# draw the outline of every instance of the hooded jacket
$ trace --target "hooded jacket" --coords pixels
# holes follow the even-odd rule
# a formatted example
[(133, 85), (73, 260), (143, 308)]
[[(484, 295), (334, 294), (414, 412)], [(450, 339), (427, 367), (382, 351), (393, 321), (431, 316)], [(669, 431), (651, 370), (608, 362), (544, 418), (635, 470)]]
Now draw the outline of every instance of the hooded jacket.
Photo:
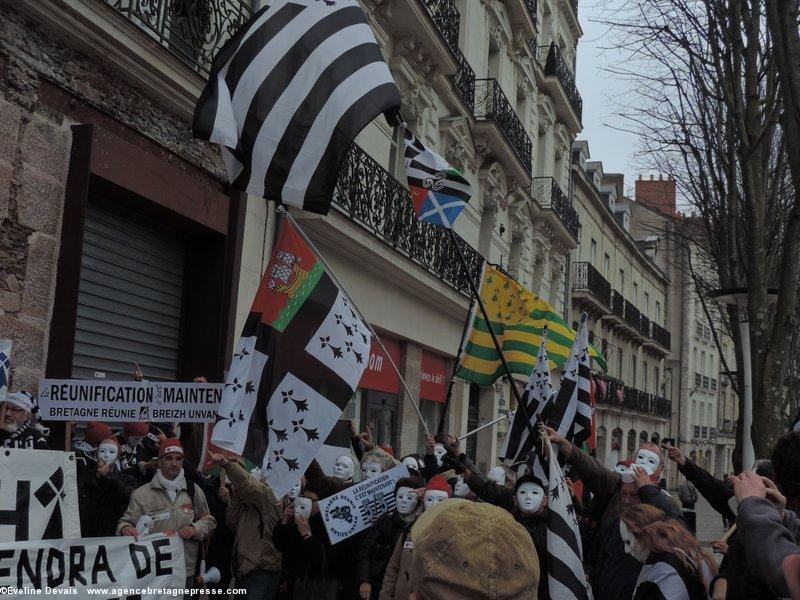
[(281, 554), (275, 547), (273, 540), (273, 530), (282, 517), (284, 505), (275, 496), (270, 487), (257, 480), (248, 473), (238, 463), (228, 462), (225, 467), (225, 471), (237, 490), (237, 495), (232, 495), (225, 514), (225, 520), (228, 527), (235, 531), (235, 559), (237, 577), (242, 577), (259, 570), (278, 572), (281, 568)]
[(402, 518), (402, 516), (395, 510), (390, 513), (382, 515), (367, 532), (358, 552), (356, 568), (356, 581), (360, 583), (369, 582), (372, 587), (372, 598), (378, 597), (387, 567), (396, 545), (404, 530), (410, 523)]
[(47, 439), (43, 432), (36, 427), (33, 418), (29, 418), (13, 433), (0, 429), (0, 447), (9, 448), (34, 449), (48, 449)]

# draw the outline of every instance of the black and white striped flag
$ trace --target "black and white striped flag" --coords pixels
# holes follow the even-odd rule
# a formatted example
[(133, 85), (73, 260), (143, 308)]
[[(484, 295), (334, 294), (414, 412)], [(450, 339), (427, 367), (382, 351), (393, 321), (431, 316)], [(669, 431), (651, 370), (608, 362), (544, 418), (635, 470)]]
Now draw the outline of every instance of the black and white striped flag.
[(592, 594), (583, 569), (581, 539), (574, 505), (562, 470), (558, 460), (554, 460), (555, 450), (550, 444), (549, 439), (544, 442), (549, 446), (548, 499), (547, 551), (548, 581), (550, 598), (562, 600), (592, 600)]
[(232, 187), (261, 197), (327, 215), (342, 161), (355, 137), (369, 122), (382, 113), (390, 114), (394, 125), (399, 119), (400, 96), (377, 42), (357, 0), (276, 0), (256, 13), (223, 47), (214, 59), (209, 79), (195, 109), (193, 128), (195, 137), (220, 144)]

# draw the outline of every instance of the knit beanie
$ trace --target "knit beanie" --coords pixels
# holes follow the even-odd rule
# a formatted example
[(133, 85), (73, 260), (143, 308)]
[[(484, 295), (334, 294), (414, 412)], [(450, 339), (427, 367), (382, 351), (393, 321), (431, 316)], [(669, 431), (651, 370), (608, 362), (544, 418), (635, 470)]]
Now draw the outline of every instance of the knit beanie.
[(93, 446), (96, 447), (104, 440), (112, 436), (112, 431), (110, 427), (104, 423), (94, 421), (88, 423), (85, 432), (84, 439)]
[(448, 498), (452, 498), (452, 489), (443, 476), (439, 474), (432, 476), (428, 483), (426, 487), (426, 491), (430, 490), (443, 491), (448, 494)]
[(149, 431), (149, 422), (125, 422), (122, 431), (125, 438), (136, 437), (145, 437)]

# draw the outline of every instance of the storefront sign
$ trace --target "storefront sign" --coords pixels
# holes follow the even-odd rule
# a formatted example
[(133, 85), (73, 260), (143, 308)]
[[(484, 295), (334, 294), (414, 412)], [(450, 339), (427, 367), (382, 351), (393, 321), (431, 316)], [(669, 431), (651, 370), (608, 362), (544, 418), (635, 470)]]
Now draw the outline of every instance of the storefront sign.
[(444, 403), (449, 379), (448, 361), (443, 357), (423, 350), (421, 364), (420, 387), (420, 398)]
[(42, 379), (39, 385), (39, 417), (46, 421), (95, 421), (140, 422), (146, 421), (163, 422), (215, 422), (224, 384), (177, 382), (173, 383), (153, 382), (72, 380), (58, 380)]
[[(359, 389), (366, 389), (398, 394), (400, 389), (399, 380), (386, 355), (373, 337), (371, 344), (370, 354), (368, 364), (358, 385)], [(395, 364), (400, 365), (400, 343), (387, 339), (382, 339), (384, 345)]]
[(394, 488), (397, 480), (409, 476), (406, 465), (400, 465), (381, 474), (361, 482), (319, 502), (319, 507), (331, 544), (335, 544), (371, 526), (380, 516), (389, 512), (395, 508), (395, 499)]
[(136, 539), (129, 536), (0, 543), (0, 589), (4, 590), (3, 597), (12, 600), (40, 599), (44, 597), (61, 596), (80, 598), (98, 597), (104, 600), (132, 599), (143, 600), (159, 600), (166, 597), (176, 597), (173, 590), (185, 588), (185, 562), (182, 538), (177, 535), (154, 534)]

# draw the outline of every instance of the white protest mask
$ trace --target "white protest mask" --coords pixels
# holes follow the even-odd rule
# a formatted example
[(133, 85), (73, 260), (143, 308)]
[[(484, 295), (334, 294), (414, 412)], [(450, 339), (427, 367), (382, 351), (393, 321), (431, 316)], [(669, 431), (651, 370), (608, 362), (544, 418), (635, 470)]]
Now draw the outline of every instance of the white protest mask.
[(630, 555), (639, 562), (645, 564), (650, 553), (641, 547), (639, 543), (630, 531), (626, 523), (622, 520), (620, 520), (619, 525), (620, 531), (620, 535), (624, 545), (625, 552)]
[(500, 485), (505, 485), (506, 476), (505, 469), (501, 466), (494, 466), (487, 474), (487, 478), (492, 481)]
[(641, 447), (637, 452), (635, 459), (635, 465), (646, 468), (650, 466), (650, 473), (655, 473), (661, 465), (661, 460), (657, 453)]
[(443, 466), (443, 458), (447, 453), (447, 451), (443, 444), (438, 443), (434, 445), (433, 453), (436, 459), (437, 466), (439, 467)]
[(433, 506), (449, 498), (447, 492), (439, 490), (426, 490), (423, 501), (424, 503), (425, 510), (429, 509)]
[(310, 517), (312, 506), (312, 500), (308, 498), (302, 497), (296, 497), (294, 500), (294, 511), (295, 517), (303, 517), (307, 519)]
[(532, 482), (527, 481), (519, 485), (515, 495), (519, 509), (524, 514), (529, 515), (534, 514), (540, 510), (545, 496), (543, 488), (537, 484)]
[(361, 469), (362, 479), (368, 479), (374, 477), (378, 475), (382, 472), (381, 464), (373, 461), (368, 461), (361, 464)]
[(119, 454), (119, 447), (116, 443), (110, 442), (102, 442), (98, 447), (96, 453), (98, 462), (101, 462), (108, 465), (111, 465), (115, 463)]
[(352, 480), (355, 472), (355, 464), (352, 458), (347, 455), (342, 455), (337, 458), (334, 464), (334, 478), (341, 482), (348, 482)]
[(287, 492), (287, 497), (291, 499), (296, 499), (299, 495), (302, 487), (302, 483), (299, 479), (290, 489), (288, 493)]
[(397, 512), (401, 515), (409, 515), (416, 509), (418, 502), (418, 496), (416, 490), (407, 486), (401, 486), (397, 491), (395, 496)]
[(406, 466), (409, 470), (420, 471), (420, 467), (419, 463), (415, 457), (411, 456), (407, 456), (400, 462)]
[(457, 498), (466, 498), (470, 491), (469, 485), (464, 482), (463, 476), (459, 476), (454, 486), (454, 490), (453, 495)]

